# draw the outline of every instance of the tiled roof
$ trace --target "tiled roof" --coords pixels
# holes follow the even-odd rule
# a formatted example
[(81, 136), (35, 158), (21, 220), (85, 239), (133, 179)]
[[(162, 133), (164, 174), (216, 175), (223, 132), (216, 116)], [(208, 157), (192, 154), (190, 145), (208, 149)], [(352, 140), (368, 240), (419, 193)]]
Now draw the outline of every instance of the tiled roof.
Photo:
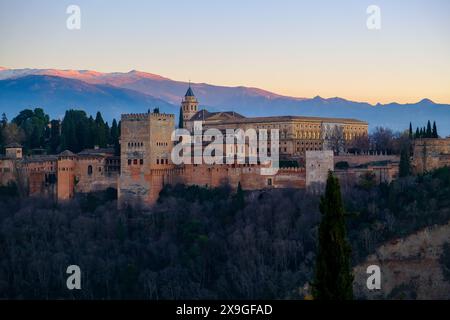
[(237, 119), (247, 119), (242, 115), (233, 111), (221, 112), (210, 112), (206, 110), (203, 109), (199, 111), (190, 119), (190, 121), (215, 120), (221, 120), (223, 121)]
[(57, 161), (57, 155), (32, 155), (34, 156), (30, 156), (23, 159), (23, 162), (27, 163), (38, 162)]
[(78, 153), (78, 155), (82, 156), (85, 155), (114, 155), (115, 151), (113, 148), (98, 148), (96, 149), (85, 149)]
[(5, 148), (21, 148), (23, 147), (19, 144), (14, 142), (12, 143), (11, 143), (5, 146)]
[(341, 118), (312, 117), (298, 116), (271, 116), (267, 117), (252, 117), (246, 118), (225, 120), (220, 123), (231, 123), (229, 124), (236, 123), (262, 123), (283, 122), (287, 122), (296, 120), (301, 121), (326, 122), (335, 123), (348, 123), (363, 124), (367, 124), (367, 122), (355, 119)]
[(195, 96), (192, 89), (191, 88), (190, 84), (189, 87), (185, 95), (185, 97), (195, 97)]
[(70, 156), (74, 156), (76, 155), (72, 152), (68, 150), (66, 150), (62, 152), (58, 155), (60, 156), (64, 156), (65, 157)]

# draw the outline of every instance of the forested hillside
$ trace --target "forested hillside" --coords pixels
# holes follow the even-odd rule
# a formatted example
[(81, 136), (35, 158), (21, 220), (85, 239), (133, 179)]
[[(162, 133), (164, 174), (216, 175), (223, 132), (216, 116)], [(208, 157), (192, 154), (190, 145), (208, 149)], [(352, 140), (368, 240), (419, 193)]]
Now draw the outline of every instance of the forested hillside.
[[(248, 193), (232, 193), (227, 187), (210, 190), (197, 187), (165, 187), (159, 201), (151, 211), (136, 209), (117, 210), (112, 190), (104, 194), (90, 194), (64, 204), (55, 204), (45, 199), (18, 199), (13, 187), (0, 189), (0, 298), (117, 298), (168, 299), (229, 298), (240, 299), (303, 298), (302, 286), (311, 281), (315, 256), (317, 227), (320, 220), (319, 197), (302, 190), (277, 190)], [(402, 178), (389, 185), (376, 186), (364, 181), (351, 190), (344, 190), (344, 201), (347, 213), (349, 237), (355, 265), (388, 240), (406, 236), (426, 226), (447, 223), (450, 219), (450, 168), (444, 168), (423, 176)], [(82, 272), (82, 291), (70, 291), (66, 289), (66, 267), (72, 264), (80, 265)]]

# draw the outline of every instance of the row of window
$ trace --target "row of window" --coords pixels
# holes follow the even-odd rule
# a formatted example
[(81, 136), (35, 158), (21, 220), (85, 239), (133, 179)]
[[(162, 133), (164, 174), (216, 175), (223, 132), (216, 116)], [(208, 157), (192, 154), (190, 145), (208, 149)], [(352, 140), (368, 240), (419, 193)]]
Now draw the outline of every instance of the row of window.
[(313, 149), (312, 147), (310, 148), (306, 147), (306, 148), (301, 147), (303, 148), (297, 148), (297, 152), (310, 151), (319, 151), (323, 149), (315, 147)]
[[(144, 164), (144, 160), (142, 159), (128, 159), (128, 165), (142, 165)], [(156, 159), (156, 164), (169, 164), (169, 163), (168, 159), (158, 159), (160, 158)]]
[(143, 142), (128, 142), (128, 146), (129, 148), (134, 147), (143, 147)]
[(134, 164), (132, 165), (137, 165), (139, 161), (139, 165), (143, 165), (144, 164), (144, 160), (142, 159), (128, 159), (128, 165)]
[(188, 106), (185, 105), (183, 109), (183, 111), (196, 111), (195, 108), (195, 106), (194, 105)]
[(156, 164), (168, 164), (168, 159), (157, 159), (156, 162)]
[(110, 160), (112, 159), (107, 159), (106, 161), (107, 165), (120, 165), (120, 160), (116, 159)]
[[(90, 165), (89, 164), (87, 171), (88, 175), (92, 175), (93, 171), (93, 167)], [(98, 172), (102, 172), (102, 167), (98, 167)]]
[(320, 146), (321, 144), (321, 142), (317, 143), (319, 142), (297, 142), (297, 145), (301, 145), (300, 144), (303, 146), (305, 145), (307, 146), (311, 145), (311, 146), (315, 145), (313, 146)]
[(35, 167), (31, 168), (27, 167), (26, 170), (28, 172), (34, 172), (39, 171), (37, 172), (46, 171), (53, 171), (54, 169), (53, 167), (47, 168), (49, 167)]

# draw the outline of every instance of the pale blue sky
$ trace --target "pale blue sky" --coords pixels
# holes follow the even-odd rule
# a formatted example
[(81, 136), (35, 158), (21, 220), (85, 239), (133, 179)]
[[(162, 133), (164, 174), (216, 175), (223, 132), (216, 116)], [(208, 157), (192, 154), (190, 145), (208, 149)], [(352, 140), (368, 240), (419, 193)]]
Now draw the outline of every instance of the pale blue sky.
[[(437, 102), (450, 103), (450, 1), (443, 0), (415, 1), (402, 0), (304, 1), (225, 0), (221, 1), (203, 0), (146, 0), (109, 1), (105, 0), (0, 0), (0, 66), (15, 68), (40, 68), (89, 69), (108, 72), (136, 69), (158, 74), (177, 80), (204, 82), (221, 85), (241, 85), (258, 87), (282, 94), (304, 97), (319, 95), (326, 97), (338, 96), (355, 100), (373, 102), (415, 102), (426, 96)], [(69, 4), (78, 4), (82, 10), (81, 31), (69, 31), (66, 27), (66, 9)], [(368, 30), (366, 26), (366, 9), (371, 3), (381, 7), (382, 28), (378, 31)]]

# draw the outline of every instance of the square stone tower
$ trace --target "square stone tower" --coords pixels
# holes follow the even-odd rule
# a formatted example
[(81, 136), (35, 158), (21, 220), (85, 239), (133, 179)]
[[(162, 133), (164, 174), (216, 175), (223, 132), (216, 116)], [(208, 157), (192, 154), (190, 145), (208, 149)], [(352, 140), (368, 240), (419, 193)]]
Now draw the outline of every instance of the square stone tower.
[(5, 148), (5, 153), (7, 157), (14, 159), (22, 159), (22, 146), (16, 143), (14, 143), (7, 145)]
[(315, 188), (316, 187), (320, 188), (323, 186), (325, 186), (329, 170), (334, 171), (334, 155), (333, 151), (329, 150), (324, 151), (306, 151), (306, 161), (305, 165), (306, 173), (306, 186)]
[(75, 176), (75, 170), (77, 158), (77, 155), (68, 150), (66, 150), (58, 155), (57, 164), (57, 196), (58, 200), (67, 200), (73, 197), (75, 192), (74, 188), (77, 182)]
[(155, 195), (162, 186), (158, 185), (154, 185), (155, 176), (159, 172), (170, 169), (174, 166), (171, 161), (171, 152), (173, 145), (171, 139), (171, 135), (174, 129), (174, 115), (160, 113), (156, 108), (153, 113), (139, 114), (124, 114), (121, 118), (121, 169), (118, 187), (118, 191), (119, 205), (131, 204), (141, 201), (145, 204), (154, 202)]

